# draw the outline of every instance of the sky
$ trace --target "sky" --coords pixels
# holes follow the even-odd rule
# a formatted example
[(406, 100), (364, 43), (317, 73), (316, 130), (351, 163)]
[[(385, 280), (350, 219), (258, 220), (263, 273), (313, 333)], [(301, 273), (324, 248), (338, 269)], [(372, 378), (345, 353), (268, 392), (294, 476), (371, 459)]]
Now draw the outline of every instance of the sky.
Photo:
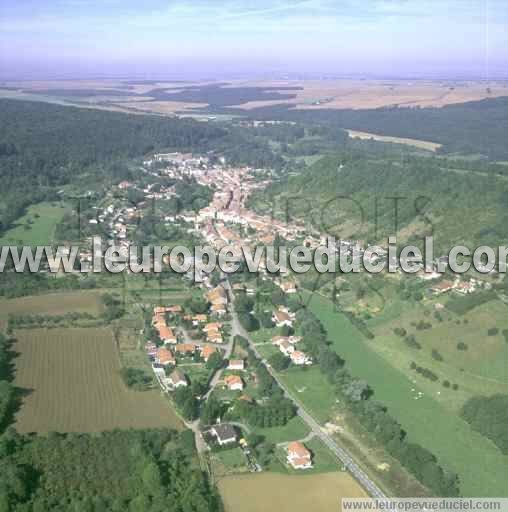
[(4, 78), (91, 78), (95, 77), (196, 78), (306, 74), (322, 76), (449, 77), (495, 78), (508, 76), (508, 0), (255, 0), (0, 0), (0, 76)]

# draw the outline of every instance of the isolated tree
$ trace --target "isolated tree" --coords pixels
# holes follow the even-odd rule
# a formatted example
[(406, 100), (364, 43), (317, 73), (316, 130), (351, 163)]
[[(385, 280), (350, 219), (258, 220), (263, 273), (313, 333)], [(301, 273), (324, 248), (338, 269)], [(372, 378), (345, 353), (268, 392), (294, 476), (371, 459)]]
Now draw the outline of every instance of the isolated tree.
[(208, 359), (206, 363), (206, 368), (212, 370), (216, 370), (223, 366), (223, 359), (219, 352), (214, 352), (216, 353), (211, 354)]

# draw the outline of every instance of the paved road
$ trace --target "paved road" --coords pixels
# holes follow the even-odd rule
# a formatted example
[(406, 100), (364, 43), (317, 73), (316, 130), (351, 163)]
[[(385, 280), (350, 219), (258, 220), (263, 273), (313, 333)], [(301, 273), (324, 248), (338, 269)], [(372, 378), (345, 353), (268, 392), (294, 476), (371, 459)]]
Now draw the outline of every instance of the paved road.
[[(215, 372), (208, 385), (209, 388), (204, 398), (207, 399), (213, 391), (216, 386), (221, 379), (225, 368), (222, 368)], [(224, 350), (224, 359), (230, 359), (233, 349), (233, 338), (234, 334), (232, 332), (226, 344), (218, 345), (212, 345), (218, 347)]]
[[(277, 382), (283, 390), (288, 398), (292, 400), (297, 409), (297, 413), (305, 422), (316, 436), (320, 438), (325, 445), (332, 451), (354, 477), (368, 493), (372, 497), (386, 499), (387, 497), (381, 490), (355, 462), (352, 457), (345, 449), (341, 448), (327, 432), (323, 430), (316, 420), (310, 414), (306, 412), (301, 403), (291, 394), (289, 390), (280, 380), (272, 368), (266, 362), (259, 352), (248, 334), (239, 323), (236, 312), (232, 309), (232, 335), (240, 335), (247, 339), (253, 351), (256, 355), (264, 364), (267, 370)], [(231, 291), (230, 283), (227, 281), (223, 284)]]

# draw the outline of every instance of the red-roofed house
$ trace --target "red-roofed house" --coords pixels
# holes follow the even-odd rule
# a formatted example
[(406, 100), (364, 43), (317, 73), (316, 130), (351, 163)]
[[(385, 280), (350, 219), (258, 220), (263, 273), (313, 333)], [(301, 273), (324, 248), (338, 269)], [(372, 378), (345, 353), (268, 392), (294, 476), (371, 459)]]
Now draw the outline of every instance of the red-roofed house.
[(207, 362), (210, 356), (217, 352), (217, 350), (215, 347), (211, 347), (207, 345), (203, 347), (201, 354), (205, 362)]
[(304, 365), (311, 364), (311, 360), (304, 352), (298, 351), (293, 351), (289, 356), (294, 365)]
[(287, 462), (295, 469), (304, 469), (311, 468), (312, 466), (311, 454), (303, 444), (299, 442), (292, 442), (288, 444), (287, 451)]
[(224, 380), (224, 381), (227, 386), (229, 390), (243, 390), (244, 386), (242, 379), (238, 376), (234, 375), (228, 375)]
[(176, 363), (175, 359), (171, 351), (165, 348), (166, 347), (162, 347), (157, 350), (156, 361), (160, 364), (164, 366), (173, 365)]
[(230, 360), (227, 369), (230, 370), (244, 370), (245, 367), (244, 362), (241, 358), (240, 360)]

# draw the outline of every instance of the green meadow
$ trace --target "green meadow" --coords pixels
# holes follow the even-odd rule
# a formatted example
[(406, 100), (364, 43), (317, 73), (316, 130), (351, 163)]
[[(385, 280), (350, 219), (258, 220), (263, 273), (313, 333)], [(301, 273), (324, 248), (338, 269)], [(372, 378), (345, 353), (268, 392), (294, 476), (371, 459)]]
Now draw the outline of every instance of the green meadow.
[(40, 203), (30, 207), (25, 215), (18, 220), (13, 228), (6, 232), (0, 240), (0, 245), (37, 246), (49, 245), (53, 242), (56, 225), (61, 221), (65, 213), (68, 211), (66, 206), (61, 204), (47, 203)]
[[(347, 366), (353, 375), (366, 379), (375, 392), (375, 398), (385, 403), (388, 407), (390, 412), (401, 424), (406, 431), (409, 439), (419, 443), (433, 452), (445, 467), (458, 473), (461, 483), (461, 491), (466, 496), (507, 496), (508, 457), (503, 455), (490, 441), (472, 430), (458, 415), (438, 402), (432, 394), (427, 392), (373, 349), (371, 345), (377, 343), (377, 338), (369, 341), (340, 313), (335, 311), (332, 303), (324, 297), (314, 294), (309, 303), (309, 308), (322, 322), (335, 349), (346, 361)], [(421, 398), (415, 400), (415, 392), (411, 390), (425, 392)], [(323, 386), (322, 393), (328, 395), (330, 390)], [(435, 384), (436, 389), (442, 389), (441, 384)]]
[(257, 427), (252, 429), (257, 434), (263, 436), (267, 442), (274, 443), (274, 444), (300, 440), (306, 437), (309, 433), (309, 429), (308, 427), (299, 416), (294, 416), (286, 425), (282, 426), (265, 428)]
[(335, 395), (334, 388), (322, 374), (317, 366), (311, 366), (302, 368), (294, 367), (278, 374), (281, 380), (289, 389), (294, 397), (302, 403), (307, 412), (311, 414), (321, 423), (326, 422), (330, 417), (332, 408), (335, 404)]

